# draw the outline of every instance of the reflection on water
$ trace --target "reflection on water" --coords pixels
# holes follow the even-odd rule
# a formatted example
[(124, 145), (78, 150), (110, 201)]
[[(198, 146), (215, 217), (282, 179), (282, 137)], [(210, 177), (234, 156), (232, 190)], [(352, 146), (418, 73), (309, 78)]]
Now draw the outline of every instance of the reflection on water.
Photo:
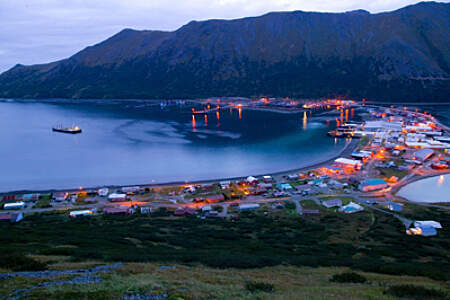
[[(236, 107), (238, 114), (220, 112), (215, 106), (198, 105), (198, 107), (162, 105), (158, 102), (97, 100), (93, 101), (58, 100), (52, 102), (22, 101), (0, 102), (0, 128), (15, 128), (0, 131), (0, 140), (5, 141), (0, 148), (0, 165), (5, 172), (0, 172), (0, 191), (28, 189), (68, 188), (118, 184), (128, 185), (153, 182), (155, 183), (254, 175), (291, 169), (320, 161), (343, 148), (344, 140), (334, 141), (328, 137), (325, 121), (303, 113), (305, 128), (299, 128), (299, 114), (282, 114), (265, 111), (244, 110), (240, 105)], [(83, 129), (83, 133), (75, 136), (51, 132), (52, 125), (63, 122), (74, 123)], [(220, 120), (220, 131), (213, 119)]]
[(404, 187), (399, 191), (398, 195), (407, 199), (414, 202), (424, 202), (433, 203), (446, 202), (450, 202), (450, 185), (448, 182), (450, 179), (450, 174), (448, 174), (429, 178), (414, 182)]
[(304, 111), (303, 118), (303, 122), (302, 126), (303, 130), (307, 130), (307, 115), (306, 111)]

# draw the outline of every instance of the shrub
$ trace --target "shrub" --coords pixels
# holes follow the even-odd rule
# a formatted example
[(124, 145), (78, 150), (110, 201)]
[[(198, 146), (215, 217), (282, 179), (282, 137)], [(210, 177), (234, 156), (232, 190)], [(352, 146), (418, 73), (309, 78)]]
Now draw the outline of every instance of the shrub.
[(293, 202), (290, 201), (285, 203), (285, 208), (289, 210), (292, 210), (296, 209), (296, 204)]
[(446, 299), (449, 293), (440, 290), (429, 288), (421, 286), (411, 285), (396, 285), (388, 288), (384, 293), (389, 294), (396, 297), (406, 297), (410, 299)]
[(212, 209), (219, 212), (219, 213), (223, 212), (223, 207), (220, 205), (215, 205), (211, 208), (214, 208)]
[(264, 292), (269, 293), (275, 291), (274, 286), (273, 284), (261, 282), (247, 281), (245, 285), (245, 288), (252, 293), (259, 292)]
[(330, 280), (331, 282), (348, 283), (363, 283), (367, 281), (367, 279), (363, 276), (354, 272), (346, 272), (344, 273), (338, 274), (334, 274)]
[(44, 270), (47, 268), (46, 264), (42, 263), (24, 255), (18, 255), (13, 254), (9, 255), (4, 255), (0, 257), (0, 267), (3, 268), (10, 269), (14, 271), (39, 271)]

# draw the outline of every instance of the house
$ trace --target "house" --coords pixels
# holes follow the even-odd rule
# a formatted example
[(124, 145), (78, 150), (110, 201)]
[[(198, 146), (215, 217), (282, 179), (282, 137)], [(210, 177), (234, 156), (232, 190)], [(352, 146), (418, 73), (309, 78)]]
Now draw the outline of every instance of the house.
[(369, 179), (361, 181), (359, 185), (359, 190), (364, 192), (368, 192), (383, 189), (388, 187), (388, 186), (387, 182), (385, 180), (376, 178), (371, 178), (373, 179)]
[(194, 193), (196, 192), (196, 188), (192, 185), (188, 185), (184, 187), (183, 192), (186, 193)]
[(362, 164), (361, 161), (357, 160), (350, 159), (344, 158), (339, 158), (334, 161), (334, 166), (340, 168), (351, 168), (356, 170), (360, 170), (362, 168)]
[(353, 152), (351, 155), (353, 158), (361, 160), (363, 159), (367, 159), (371, 157), (372, 156), (372, 152), (370, 151), (360, 151), (358, 152)]
[(0, 222), (5, 222), (16, 223), (22, 220), (23, 218), (23, 213), (21, 212), (17, 213), (12, 213), (0, 214)]
[(420, 227), (410, 228), (405, 232), (409, 235), (414, 235), (429, 236), (433, 236), (437, 235), (437, 229), (431, 226), (418, 226)]
[(212, 207), (208, 205), (204, 206), (201, 208), (202, 212), (208, 212), (212, 210)]
[(347, 214), (349, 213), (353, 213), (358, 212), (364, 210), (364, 208), (360, 205), (353, 202), (350, 202), (350, 203), (344, 206), (339, 209), (340, 212), (343, 212)]
[(239, 206), (239, 210), (241, 211), (245, 211), (256, 210), (260, 208), (260, 205), (256, 203), (250, 203), (246, 204), (240, 204)]
[(322, 204), (324, 206), (327, 208), (337, 207), (341, 207), (342, 205), (342, 200), (340, 199), (333, 199), (331, 200), (323, 201)]
[(259, 187), (262, 188), (267, 189), (271, 189), (272, 187), (272, 183), (263, 183), (265, 182), (261, 183), (260, 182)]
[(264, 182), (267, 183), (271, 183), (273, 180), (274, 179), (270, 176), (267, 175), (262, 177)]
[(134, 211), (127, 207), (106, 207), (108, 208), (104, 208), (103, 212), (104, 214), (113, 215), (129, 215), (133, 213), (133, 212)]
[(391, 202), (387, 204), (387, 208), (392, 211), (396, 211), (398, 212), (402, 211), (403, 207), (403, 204), (394, 202)]
[(222, 189), (226, 189), (230, 187), (231, 183), (230, 181), (222, 181), (220, 182), (219, 183), (219, 184), (221, 188)]
[(22, 196), (22, 200), (25, 201), (35, 201), (39, 200), (40, 194), (36, 193), (34, 194), (25, 194)]
[(206, 196), (205, 199), (207, 203), (215, 203), (220, 202), (225, 200), (225, 198), (223, 194), (218, 194), (214, 195)]
[(282, 184), (277, 184), (277, 188), (283, 191), (288, 191), (293, 189), (293, 187), (288, 183), (280, 183)]
[(425, 149), (420, 149), (414, 153), (414, 157), (413, 160), (417, 160), (421, 162), (423, 162), (427, 160), (429, 158), (434, 154), (434, 152), (433, 150), (424, 148)]
[(260, 195), (265, 193), (268, 191), (264, 188), (260, 187), (252, 187), (250, 188), (249, 189), (249, 194), (252, 195)]
[(108, 196), (108, 200), (112, 202), (122, 202), (127, 200), (127, 195), (125, 194), (119, 194), (113, 193)]
[(83, 210), (79, 211), (73, 211), (69, 213), (69, 215), (70, 217), (75, 218), (89, 216), (93, 215), (93, 211), (89, 210)]
[(302, 211), (302, 215), (309, 216), (319, 216), (320, 214), (319, 210), (315, 209), (303, 209)]
[(15, 195), (3, 195), (2, 200), (3, 201), (9, 201), (9, 200), (13, 201), (17, 198), (16, 197)]
[(57, 202), (65, 201), (68, 198), (69, 194), (68, 192), (56, 192), (52, 194), (52, 199)]
[(200, 197), (196, 197), (198, 198), (195, 198), (191, 201), (195, 203), (200, 203), (204, 202), (204, 199)]
[(109, 189), (107, 188), (102, 188), (98, 190), (97, 193), (98, 195), (102, 197), (106, 197), (108, 194), (109, 193)]
[(25, 202), (21, 201), (13, 203), (6, 203), (3, 205), (3, 209), (8, 210), (22, 209), (25, 208), (26, 205)]
[(139, 186), (133, 186), (129, 187), (123, 187), (121, 190), (122, 192), (126, 194), (127, 193), (135, 193), (139, 192), (140, 188)]
[(344, 170), (341, 168), (340, 168), (333, 166), (325, 166), (320, 168), (319, 167), (318, 171), (320, 174), (333, 175), (340, 175), (344, 173)]
[(141, 207), (140, 209), (140, 213), (143, 214), (148, 214), (152, 213), (152, 207), (148, 206), (144, 207)]
[(259, 184), (258, 183), (258, 179), (253, 176), (249, 176), (246, 178), (246, 182), (251, 185)]
[(442, 225), (439, 222), (435, 221), (415, 221), (414, 224), (415, 227), (428, 226), (434, 227), (434, 228), (438, 229), (442, 229)]

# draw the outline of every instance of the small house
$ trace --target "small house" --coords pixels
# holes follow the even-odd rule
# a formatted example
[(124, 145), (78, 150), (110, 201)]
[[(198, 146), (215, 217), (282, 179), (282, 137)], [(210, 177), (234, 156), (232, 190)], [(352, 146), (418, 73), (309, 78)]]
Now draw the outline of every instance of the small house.
[(415, 221), (414, 224), (415, 227), (428, 226), (434, 227), (434, 228), (438, 229), (442, 229), (442, 224), (436, 221)]
[(91, 216), (93, 215), (93, 211), (89, 210), (81, 210), (79, 211), (73, 211), (69, 213), (69, 216), (72, 218), (77, 218), (82, 217)]
[(108, 200), (112, 202), (123, 202), (127, 200), (127, 195), (125, 194), (119, 194), (113, 193), (108, 196)]
[(28, 194), (24, 194), (22, 197), (22, 200), (25, 201), (35, 201), (39, 200), (40, 194), (36, 193), (32, 194), (32, 193)]
[(352, 202), (350, 202), (350, 203), (346, 205), (341, 207), (339, 210), (341, 212), (343, 212), (347, 214), (352, 213), (358, 212), (364, 210), (364, 208), (360, 205), (356, 203)]
[(262, 177), (263, 181), (266, 183), (271, 183), (273, 180), (274, 179), (270, 176), (266, 175)]
[(327, 208), (337, 207), (341, 207), (342, 205), (342, 200), (340, 199), (333, 199), (331, 200), (323, 201), (322, 204), (324, 206)]
[(69, 194), (68, 192), (56, 192), (52, 194), (52, 199), (57, 202), (60, 202), (64, 201), (68, 198)]
[(387, 208), (392, 211), (396, 211), (398, 212), (402, 211), (403, 207), (403, 204), (395, 202), (391, 202), (387, 204)]
[(362, 163), (358, 160), (349, 159), (345, 158), (339, 158), (334, 161), (334, 166), (338, 167), (355, 169), (356, 170), (360, 170), (362, 167)]
[(8, 210), (12, 210), (21, 209), (25, 208), (26, 205), (25, 202), (21, 201), (13, 203), (6, 203), (3, 205), (3, 209)]
[(125, 187), (121, 188), (121, 191), (126, 194), (127, 193), (131, 193), (133, 194), (139, 192), (140, 188), (139, 186), (132, 186), (130, 187)]
[(141, 207), (140, 209), (140, 213), (143, 214), (148, 214), (152, 213), (152, 207), (148, 206), (144, 207)]
[(129, 215), (133, 213), (133, 212), (130, 208), (126, 207), (106, 207), (108, 208), (104, 208), (103, 212), (104, 214), (113, 215)]
[(207, 203), (215, 203), (220, 202), (225, 200), (225, 198), (223, 194), (218, 194), (214, 195), (206, 196), (205, 200), (206, 200)]
[(317, 209), (303, 209), (302, 211), (302, 215), (307, 216), (319, 216), (320, 214), (319, 210)]
[(370, 179), (369, 179), (362, 181), (359, 185), (359, 190), (364, 192), (368, 192), (373, 191), (380, 190), (388, 187), (388, 185), (386, 181), (382, 179), (374, 178)]
[(259, 184), (258, 183), (258, 179), (253, 176), (249, 176), (246, 178), (246, 182), (251, 185)]
[(212, 207), (208, 205), (204, 206), (201, 208), (202, 212), (208, 212), (212, 210)]
[(240, 204), (239, 206), (239, 210), (241, 211), (245, 211), (256, 210), (260, 208), (260, 205), (256, 203), (249, 203), (245, 204)]
[(406, 231), (407, 234), (410, 235), (431, 236), (433, 236), (437, 235), (437, 229), (431, 226), (418, 226), (420, 227), (411, 228)]
[(108, 194), (109, 193), (109, 189), (107, 188), (102, 188), (98, 190), (97, 193), (98, 195), (102, 197), (106, 197)]

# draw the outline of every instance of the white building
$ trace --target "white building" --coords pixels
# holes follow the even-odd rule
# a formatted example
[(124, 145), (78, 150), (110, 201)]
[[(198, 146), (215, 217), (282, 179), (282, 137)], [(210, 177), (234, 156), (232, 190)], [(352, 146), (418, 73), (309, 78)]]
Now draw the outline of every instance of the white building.
[(239, 210), (242, 211), (256, 210), (260, 208), (260, 205), (256, 203), (249, 203), (247, 204), (240, 204), (239, 206)]
[(25, 202), (21, 201), (13, 203), (8, 203), (4, 204), (3, 209), (8, 210), (21, 209), (25, 208), (26, 205)]

